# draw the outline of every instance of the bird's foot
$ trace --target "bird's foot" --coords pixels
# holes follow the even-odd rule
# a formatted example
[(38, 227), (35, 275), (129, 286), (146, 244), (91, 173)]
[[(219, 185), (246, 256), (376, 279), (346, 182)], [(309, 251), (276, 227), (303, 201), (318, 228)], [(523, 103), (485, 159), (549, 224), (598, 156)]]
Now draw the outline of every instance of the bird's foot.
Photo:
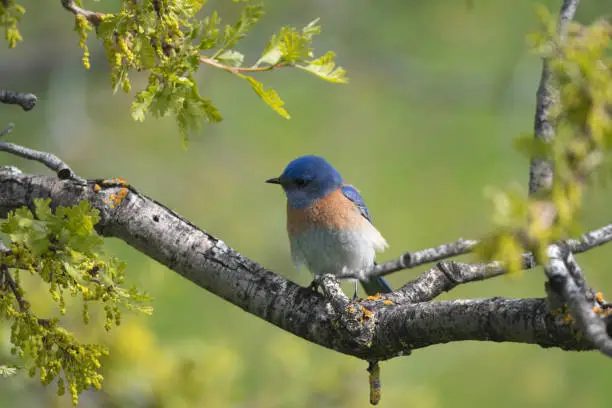
[(356, 279), (354, 283), (354, 288), (353, 295), (351, 300), (354, 301), (358, 299), (358, 287), (359, 283)]

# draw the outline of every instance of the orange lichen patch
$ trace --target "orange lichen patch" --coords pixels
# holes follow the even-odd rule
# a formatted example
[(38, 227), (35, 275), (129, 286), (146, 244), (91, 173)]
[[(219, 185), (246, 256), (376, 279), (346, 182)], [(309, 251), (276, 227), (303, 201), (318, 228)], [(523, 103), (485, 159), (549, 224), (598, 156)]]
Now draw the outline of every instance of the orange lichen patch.
[(126, 197), (129, 191), (127, 188), (124, 187), (120, 189), (117, 195), (116, 202), (116, 204), (119, 204), (124, 197)]
[(108, 199), (105, 200), (105, 204), (111, 203), (110, 204), (110, 208), (113, 208), (119, 205), (123, 199), (124, 198), (128, 195), (129, 191), (128, 189), (124, 187), (125, 188), (121, 188), (117, 194), (112, 193), (110, 194)]
[(365, 307), (361, 306), (361, 307), (363, 314), (363, 320), (368, 320), (372, 318), (373, 317), (373, 313)]
[(380, 293), (376, 293), (376, 295), (372, 296), (368, 296), (367, 299), (368, 300), (374, 301), (380, 299), (381, 297)]
[(109, 179), (106, 179), (101, 182), (101, 184), (112, 185), (116, 185), (127, 186), (128, 184), (124, 179), (120, 178), (113, 178)]
[(127, 185), (127, 183), (124, 179), (120, 178), (111, 178), (110, 181), (111, 182), (120, 184), (125, 185)]
[(347, 308), (347, 311), (352, 314), (356, 312), (356, 311), (353, 305), (349, 305)]
[(97, 184), (95, 184), (93, 188), (96, 192), (101, 190), (101, 186)]
[(393, 303), (394, 302), (389, 299), (385, 299), (383, 302), (384, 305), (392, 305)]
[(612, 315), (612, 309), (610, 308), (602, 308), (598, 306), (594, 306), (592, 310), (594, 310), (592, 311), (600, 316), (604, 317)]
[(116, 197), (114, 193), (111, 193), (109, 197), (110, 198), (107, 198), (104, 202), (105, 204), (115, 200), (115, 196)]
[(604, 300), (602, 292), (597, 292), (595, 295), (595, 299), (600, 303), (604, 303)]

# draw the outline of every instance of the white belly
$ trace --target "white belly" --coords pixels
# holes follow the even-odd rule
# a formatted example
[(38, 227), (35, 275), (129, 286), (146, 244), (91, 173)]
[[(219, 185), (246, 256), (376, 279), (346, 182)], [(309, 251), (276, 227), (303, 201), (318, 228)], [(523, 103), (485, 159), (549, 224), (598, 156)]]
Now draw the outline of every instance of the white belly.
[(376, 251), (382, 251), (387, 247), (387, 243), (380, 233), (369, 222), (362, 229), (350, 231), (340, 231), (332, 229), (316, 228), (311, 228), (296, 235), (290, 239), (293, 260), (297, 267), (304, 265), (314, 274), (330, 273), (340, 277), (345, 273), (367, 270), (373, 266)]

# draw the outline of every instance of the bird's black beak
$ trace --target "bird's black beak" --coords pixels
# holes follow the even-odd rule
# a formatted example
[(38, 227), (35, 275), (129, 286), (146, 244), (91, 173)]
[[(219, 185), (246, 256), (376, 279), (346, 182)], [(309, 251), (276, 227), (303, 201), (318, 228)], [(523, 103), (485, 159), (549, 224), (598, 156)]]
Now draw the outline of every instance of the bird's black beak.
[(280, 184), (280, 180), (279, 177), (275, 177), (277, 178), (271, 178), (265, 181), (267, 183), (276, 184)]

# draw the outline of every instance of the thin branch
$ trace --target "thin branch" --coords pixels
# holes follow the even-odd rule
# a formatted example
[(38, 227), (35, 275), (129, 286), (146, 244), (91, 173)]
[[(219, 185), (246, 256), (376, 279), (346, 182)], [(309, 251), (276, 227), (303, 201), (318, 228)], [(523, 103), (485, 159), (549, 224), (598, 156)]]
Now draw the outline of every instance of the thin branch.
[(24, 300), (21, 294), (21, 290), (18, 285), (13, 278), (8, 270), (8, 266), (3, 263), (0, 267), (0, 272), (4, 277), (4, 281), (10, 289), (18, 303), (20, 312), (26, 312), (29, 308), (28, 301)]
[(36, 104), (37, 100), (37, 96), (31, 93), (14, 92), (16, 91), (4, 90), (0, 89), (0, 103), (7, 104), (16, 104), (21, 106), (24, 111), (28, 111), (34, 108)]
[(594, 309), (597, 305), (587, 299), (587, 288), (580, 268), (570, 252), (556, 245), (551, 245), (548, 250), (549, 262), (545, 269), (552, 290), (559, 295), (567, 304), (572, 316), (580, 329), (591, 342), (603, 353), (612, 357), (612, 340), (608, 334), (606, 322), (596, 314)]
[(577, 10), (580, 0), (564, 0), (561, 9), (557, 28), (557, 32), (561, 40), (561, 41), (565, 41), (567, 36), (569, 25), (573, 19)]
[(579, 253), (587, 251), (595, 247), (600, 246), (611, 241), (612, 241), (612, 224), (610, 224), (589, 232), (582, 235), (576, 239), (569, 239), (564, 242), (569, 248), (572, 253)]
[(61, 0), (61, 3), (64, 8), (72, 13), (76, 16), (83, 16), (91, 23), (97, 28), (104, 18), (104, 13), (95, 12), (81, 8), (72, 0)]
[(290, 64), (286, 63), (280, 63), (263, 67), (235, 67), (223, 64), (214, 59), (202, 56), (199, 61), (204, 64), (208, 65), (225, 70), (234, 74), (244, 72), (250, 73), (251, 72), (263, 72), (290, 66)]
[(14, 128), (14, 124), (13, 123), (9, 123), (9, 125), (5, 129), (0, 132), (0, 137), (2, 137), (11, 133)]
[[(367, 273), (367, 277), (383, 276), (400, 270), (412, 268), (428, 263), (434, 262), (456, 256), (471, 252), (478, 243), (476, 240), (468, 240), (462, 238), (452, 243), (444, 244), (437, 247), (411, 252), (407, 252), (395, 260), (376, 265), (371, 271)], [(353, 276), (359, 278), (362, 276)]]
[[(385, 275), (405, 269), (409, 269), (429, 263), (434, 262), (469, 253), (480, 243), (476, 240), (469, 240), (461, 238), (455, 242), (413, 252), (407, 252), (395, 260), (376, 265), (372, 270), (362, 273), (349, 272), (341, 275), (342, 278), (348, 278), (363, 279)], [(612, 223), (577, 237), (563, 241), (573, 253), (580, 253), (612, 241)], [(464, 276), (475, 276), (471, 279), (461, 280), (457, 283), (466, 283), (470, 281), (485, 279), (506, 273), (498, 262), (493, 261), (489, 263), (465, 264), (454, 262), (452, 268), (463, 267), (476, 271), (474, 275), (470, 274)], [(532, 253), (524, 253), (523, 258), (523, 269), (534, 268), (536, 264)]]
[(63, 179), (71, 179), (86, 185), (86, 180), (81, 178), (64, 162), (56, 156), (50, 153), (30, 149), (16, 144), (5, 142), (0, 142), (0, 151), (4, 151), (23, 158), (40, 162), (50, 169), (57, 173), (58, 178)]
[[(502, 263), (495, 261), (484, 263), (464, 263), (452, 261), (442, 261), (434, 267), (423, 273), (415, 280), (409, 282), (388, 298), (392, 299), (396, 297), (413, 302), (422, 302), (429, 301), (461, 284), (493, 278), (508, 273)], [(612, 223), (584, 234), (576, 239), (568, 239), (560, 244), (567, 246), (572, 253), (582, 253), (612, 241)], [(538, 266), (533, 253), (523, 253), (522, 258), (522, 269), (531, 269)]]

